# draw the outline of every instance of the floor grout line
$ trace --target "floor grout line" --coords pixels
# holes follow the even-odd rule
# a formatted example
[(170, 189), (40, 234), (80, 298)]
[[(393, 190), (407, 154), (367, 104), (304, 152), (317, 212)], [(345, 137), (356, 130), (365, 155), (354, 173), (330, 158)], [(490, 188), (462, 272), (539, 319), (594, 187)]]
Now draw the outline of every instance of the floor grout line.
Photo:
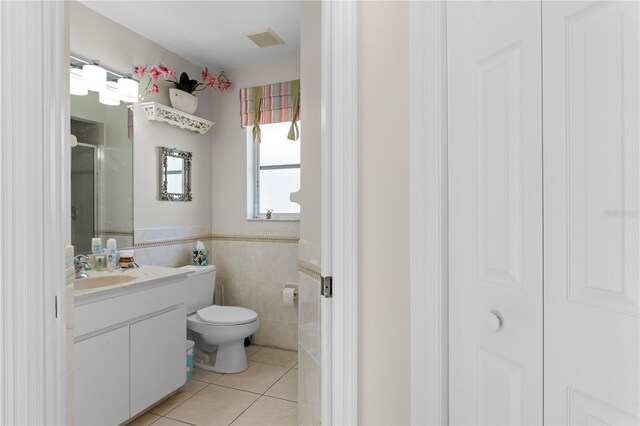
[(296, 404), (298, 404), (298, 402), (296, 401), (289, 400), (285, 398), (275, 396), (264, 394), (262, 396), (269, 398), (277, 399), (280, 400)]
[(230, 386), (219, 384), (212, 383), (209, 385), (214, 385), (216, 386), (243, 392), (250, 393), (254, 395), (258, 395), (260, 396), (264, 395), (264, 394), (252, 391), (250, 391), (243, 389), (235, 388)]
[(292, 367), (291, 367), (275, 382), (267, 389), (263, 395), (267, 395), (265, 394), (272, 388), (286, 375), (294, 368)]
[(260, 395), (260, 397), (259, 397), (244, 410), (235, 418), (229, 423), (228, 422), (228, 426), (230, 426), (250, 408), (264, 395)]
[[(168, 414), (176, 409), (186, 402), (193, 398), (203, 390), (207, 388), (210, 384), (210, 383), (203, 382), (198, 380), (195, 380), (201, 383), (205, 384), (205, 386), (183, 401), (168, 411), (168, 412), (163, 415), (152, 413), (150, 414), (160, 415), (158, 416), (164, 417)], [(170, 418), (173, 420), (177, 420), (178, 419), (174, 419)], [(190, 380), (194, 380), (196, 379), (192, 379)], [(152, 411), (147, 411), (150, 412)]]

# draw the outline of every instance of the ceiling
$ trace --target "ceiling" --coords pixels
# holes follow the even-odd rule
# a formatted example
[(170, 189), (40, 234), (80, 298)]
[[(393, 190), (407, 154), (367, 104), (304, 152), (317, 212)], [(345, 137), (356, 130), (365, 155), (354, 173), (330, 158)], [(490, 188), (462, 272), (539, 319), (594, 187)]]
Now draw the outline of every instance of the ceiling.
[[(230, 70), (286, 59), (299, 58), (300, 50), (300, 1), (294, 1), (118, 1), (99, 1), (83, 0), (82, 4), (154, 42), (197, 65)], [(260, 49), (242, 33), (270, 27), (285, 41), (285, 45), (273, 46)]]

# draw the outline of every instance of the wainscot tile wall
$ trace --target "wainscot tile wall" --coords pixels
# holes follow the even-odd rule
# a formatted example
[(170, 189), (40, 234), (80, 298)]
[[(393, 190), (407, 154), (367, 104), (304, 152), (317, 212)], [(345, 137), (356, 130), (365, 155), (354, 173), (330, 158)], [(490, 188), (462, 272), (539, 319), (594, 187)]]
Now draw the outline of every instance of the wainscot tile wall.
[(252, 226), (240, 228), (214, 226), (211, 258), (217, 269), (218, 297), (217, 302), (221, 303), (221, 298), (224, 293), (224, 304), (246, 307), (257, 312), (261, 322), (260, 328), (253, 337), (253, 344), (272, 346), (285, 349), (297, 350), (298, 318), (297, 302), (294, 306), (285, 306), (282, 300), (282, 290), (286, 283), (297, 284), (298, 279), (297, 266), (298, 239), (297, 232), (285, 224), (270, 223), (268, 232), (261, 226)]
[(293, 350), (298, 350), (298, 306), (285, 306), (282, 300), (282, 289), (286, 283), (298, 284), (298, 239), (297, 230), (286, 224), (271, 223), (266, 233), (263, 224), (250, 224), (241, 228), (212, 226), (141, 229), (135, 230), (135, 257), (138, 264), (178, 267), (191, 263), (191, 251), (200, 239), (209, 250), (209, 263), (216, 265), (216, 303), (249, 308), (257, 312), (261, 322), (260, 328), (251, 339), (255, 344)]
[(320, 348), (320, 324), (321, 298), (320, 248), (318, 244), (310, 241), (300, 240), (299, 245), (298, 271), (299, 283), (299, 319), (298, 352), (300, 369), (299, 380), (299, 416), (298, 420), (299, 424), (320, 424), (320, 375), (322, 362)]

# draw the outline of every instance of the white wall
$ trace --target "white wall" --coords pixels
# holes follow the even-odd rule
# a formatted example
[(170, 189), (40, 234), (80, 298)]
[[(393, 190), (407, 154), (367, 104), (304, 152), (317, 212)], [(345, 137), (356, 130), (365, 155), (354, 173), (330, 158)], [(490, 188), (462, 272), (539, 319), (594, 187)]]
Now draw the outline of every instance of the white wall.
[(301, 7), (301, 60), (300, 64), (301, 74), (301, 116), (303, 137), (301, 147), (301, 190), (299, 196), (301, 208), (300, 239), (315, 246), (313, 251), (317, 253), (315, 260), (320, 261), (317, 257), (321, 239), (321, 87), (321, 17), (322, 9), (319, 1), (304, 1)]
[(409, 250), (409, 90), (408, 82), (409, 52), (409, 2), (360, 2), (358, 8), (358, 164), (359, 252), (358, 269), (359, 285), (358, 308), (359, 324), (358, 419), (361, 424), (409, 424), (410, 385)]
[[(134, 111), (134, 229), (205, 225), (211, 225), (211, 134), (201, 135), (162, 123), (147, 121), (137, 105)], [(70, 26), (70, 52), (86, 59), (98, 59), (104, 67), (123, 74), (131, 73), (135, 65), (144, 64), (152, 65), (162, 62), (179, 73), (185, 71), (191, 76), (199, 76), (200, 68), (158, 45), (76, 2), (69, 2)], [(194, 157), (192, 165), (193, 202), (161, 202), (158, 197), (159, 189), (159, 146), (166, 146), (192, 152)], [(212, 115), (211, 97), (220, 94), (207, 91), (198, 93), (200, 100), (196, 114), (213, 121), (220, 121), (219, 117)], [(157, 101), (169, 106), (168, 84), (164, 84), (159, 94), (147, 96), (146, 101)], [(146, 77), (141, 83), (141, 91), (146, 83)]]
[[(321, 21), (322, 10), (320, 1), (304, 1), (301, 6), (301, 107), (302, 133), (301, 156), (301, 187), (299, 198), (301, 207), (300, 238), (298, 254), (299, 259), (320, 269), (321, 221), (321, 135)], [(299, 292), (299, 313), (298, 354), (299, 364), (298, 387), (298, 423), (303, 425), (320, 424), (320, 374), (322, 365), (320, 346), (320, 290), (321, 286), (318, 275), (313, 276), (300, 270), (298, 274)]]
[(282, 222), (258, 223), (247, 221), (247, 146), (246, 129), (240, 126), (239, 89), (272, 83), (300, 79), (300, 65), (298, 60), (288, 60), (251, 68), (226, 71), (227, 76), (233, 83), (232, 89), (222, 93), (218, 93), (211, 99), (217, 125), (210, 131), (213, 139), (211, 163), (213, 167), (212, 174), (213, 205), (212, 209), (214, 229), (231, 230), (242, 233), (267, 233), (280, 232), (276, 229), (281, 226), (298, 233), (299, 226), (298, 222)]
[[(283, 306), (281, 292), (286, 282), (297, 282), (297, 239), (299, 235), (299, 222), (262, 221), (247, 220), (248, 204), (247, 176), (249, 151), (247, 141), (246, 130), (240, 126), (239, 89), (248, 87), (297, 79), (301, 76), (299, 60), (290, 60), (250, 68), (225, 71), (234, 85), (231, 90), (214, 95), (212, 102), (217, 124), (211, 132), (213, 140), (211, 161), (212, 173), (212, 194), (213, 234), (234, 237), (231, 241), (213, 240), (211, 258), (217, 269), (218, 295), (224, 290), (226, 304), (242, 306), (255, 310), (261, 319), (261, 326), (254, 336), (254, 343), (297, 350), (298, 317), (296, 308)], [(287, 237), (287, 242), (252, 241), (245, 236), (258, 236)]]

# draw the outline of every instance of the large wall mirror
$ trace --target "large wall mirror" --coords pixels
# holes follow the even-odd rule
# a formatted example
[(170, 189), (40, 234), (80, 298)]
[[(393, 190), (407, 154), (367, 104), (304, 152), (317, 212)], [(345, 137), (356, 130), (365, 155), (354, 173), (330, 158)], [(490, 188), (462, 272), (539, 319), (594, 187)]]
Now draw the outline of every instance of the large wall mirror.
[(105, 246), (107, 238), (115, 238), (119, 247), (132, 247), (134, 243), (133, 238), (133, 112), (127, 104), (120, 102), (116, 105), (107, 105), (100, 102), (99, 92), (89, 91), (84, 95), (70, 95), (71, 134), (77, 138), (77, 145), (71, 148), (71, 239), (76, 253), (90, 253), (92, 237), (101, 237)]

